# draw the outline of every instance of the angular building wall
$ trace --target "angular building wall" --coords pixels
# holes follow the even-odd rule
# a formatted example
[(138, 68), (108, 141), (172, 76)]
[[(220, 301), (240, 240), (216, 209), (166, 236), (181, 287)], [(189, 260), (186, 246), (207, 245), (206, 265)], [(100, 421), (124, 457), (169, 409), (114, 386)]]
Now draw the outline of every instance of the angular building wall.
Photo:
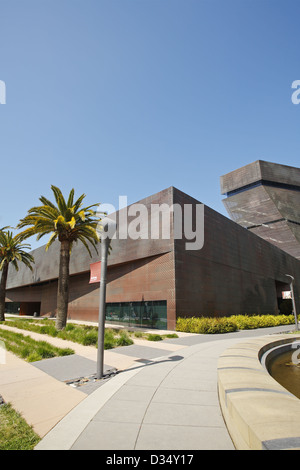
[[(111, 241), (112, 250), (108, 258), (107, 287), (107, 303), (166, 302), (166, 320), (163, 327), (171, 329), (175, 327), (176, 318), (175, 301), (174, 256), (172, 226), (169, 238), (151, 239), (151, 207), (165, 204), (167, 208), (172, 205), (173, 195), (173, 188), (168, 188), (137, 203), (134, 208), (144, 210), (140, 214), (130, 211), (130, 207), (118, 211), (116, 215), (118, 223), (125, 219), (130, 231), (130, 224), (135, 222), (142, 238), (136, 239), (126, 238)], [(56, 312), (57, 281), (59, 256), (59, 242), (52, 245), (47, 253), (43, 247), (37, 249), (32, 252), (35, 259), (33, 272), (22, 265), (17, 273), (14, 268), (10, 266), (7, 287), (7, 302), (41, 302), (40, 314), (54, 316)], [(90, 264), (100, 261), (100, 246), (98, 255), (94, 250), (92, 259), (81, 243), (74, 244), (71, 256), (70, 267), (70, 288), (68, 318), (82, 320), (97, 321), (99, 310), (99, 284), (90, 284)], [(130, 214), (124, 217), (124, 211)]]
[[(202, 249), (197, 251), (185, 251), (185, 239), (175, 241), (176, 316), (227, 316), (233, 314), (271, 314), (278, 313), (278, 300), (283, 290), (289, 290), (289, 279), (284, 275), (288, 273), (295, 277), (297, 281), (296, 288), (297, 303), (299, 309), (299, 298), (300, 262), (293, 257), (208, 207), (205, 205), (204, 222), (204, 245)], [(183, 205), (190, 203), (196, 204), (199, 202), (175, 189), (174, 196), (174, 201)]]
[[(112, 249), (108, 262), (106, 300), (113, 312), (116, 304), (132, 304), (132, 308), (142, 301), (145, 312), (153, 302), (166, 305), (167, 324), (159, 323), (160, 327), (175, 329), (177, 316), (217, 316), (249, 313), (274, 313), (278, 311), (278, 298), (283, 290), (289, 290), (287, 272), (296, 278), (296, 300), (299, 308), (300, 261), (238, 224), (204, 205), (204, 219), (193, 219), (193, 230), (204, 231), (204, 245), (199, 249), (187, 249), (186, 243), (191, 241), (185, 230), (183, 217), (180, 232), (170, 207), (182, 208), (182, 215), (188, 206), (192, 208), (195, 216), (197, 206), (203, 207), (201, 202), (172, 187), (139, 201), (141, 212), (138, 216), (142, 237), (112, 240)], [(40, 315), (55, 315), (58, 267), (59, 244), (53, 244), (46, 254), (43, 246), (33, 252), (36, 262), (33, 273), (22, 265), (19, 272), (9, 267), (7, 301), (32, 303), (41, 302)], [(101, 258), (95, 252), (91, 260), (84, 247), (78, 243), (71, 254), (69, 318), (92, 321), (97, 321), (99, 304), (99, 283), (90, 284), (90, 265)], [(152, 208), (162, 209), (161, 219), (153, 218), (160, 229), (159, 237), (151, 236)], [(126, 223), (136, 222), (135, 213), (126, 208), (116, 214), (117, 220), (126, 219)], [(122, 318), (126, 323), (128, 310), (124, 309)], [(163, 229), (170, 227), (170, 237)]]
[(227, 196), (223, 201), (226, 208), (232, 220), (300, 260), (300, 169), (292, 167), (261, 161), (256, 161), (221, 177), (221, 193)]

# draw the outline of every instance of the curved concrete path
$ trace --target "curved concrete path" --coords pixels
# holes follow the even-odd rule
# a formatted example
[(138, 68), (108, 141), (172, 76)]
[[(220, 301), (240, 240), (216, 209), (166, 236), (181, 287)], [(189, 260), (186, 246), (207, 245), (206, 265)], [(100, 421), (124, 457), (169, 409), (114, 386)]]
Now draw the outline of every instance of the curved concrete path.
[[(42, 438), (35, 450), (101, 450), (195, 450), (234, 449), (220, 410), (217, 387), (217, 363), (222, 352), (232, 345), (249, 338), (292, 330), (291, 326), (243, 331), (220, 335), (203, 335), (181, 334), (178, 339), (169, 339), (157, 343), (137, 340), (136, 344), (105, 352), (104, 360), (107, 368), (115, 367), (119, 372), (108, 380), (89, 382), (77, 388), (65, 384), (70, 379), (96, 372), (96, 348), (78, 345), (54, 338), (46, 337), (48, 341), (60, 346), (72, 346), (76, 355), (50, 359), (29, 364), (8, 353), (6, 364), (0, 364), (0, 395), (14, 406), (34, 428)], [(40, 340), (40, 335), (22, 331)]]
[(263, 336), (271, 332), (287, 331), (286, 326), (277, 328), (239, 332), (226, 335), (194, 335), (176, 340), (167, 340), (174, 344), (181, 344), (182, 348), (176, 352), (156, 359), (143, 365), (135, 365), (125, 371), (119, 373), (83, 400), (54, 427), (37, 446), (36, 450), (148, 450), (176, 450), (233, 450), (234, 447), (223, 420), (219, 404), (217, 388), (217, 365), (219, 356), (225, 349), (247, 337)]

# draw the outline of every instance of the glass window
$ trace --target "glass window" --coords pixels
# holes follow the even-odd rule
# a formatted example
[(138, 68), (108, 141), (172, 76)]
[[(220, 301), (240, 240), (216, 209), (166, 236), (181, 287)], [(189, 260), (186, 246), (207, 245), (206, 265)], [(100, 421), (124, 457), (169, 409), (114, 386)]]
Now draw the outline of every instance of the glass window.
[(18, 302), (8, 302), (6, 303), (5, 304), (5, 312), (8, 313), (15, 314), (19, 314), (20, 308), (20, 303)]
[(148, 301), (132, 302), (110, 303), (106, 303), (106, 322), (118, 324), (119, 323), (129, 326), (133, 326), (146, 328), (167, 329), (167, 302), (163, 300), (161, 301)]

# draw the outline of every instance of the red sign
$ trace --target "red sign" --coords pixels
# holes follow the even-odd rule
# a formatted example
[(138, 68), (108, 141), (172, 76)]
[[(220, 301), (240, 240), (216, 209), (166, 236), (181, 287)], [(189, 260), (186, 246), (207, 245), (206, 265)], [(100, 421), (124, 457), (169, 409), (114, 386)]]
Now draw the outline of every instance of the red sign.
[(88, 283), (95, 283), (100, 282), (101, 270), (101, 263), (100, 261), (90, 265), (90, 282)]

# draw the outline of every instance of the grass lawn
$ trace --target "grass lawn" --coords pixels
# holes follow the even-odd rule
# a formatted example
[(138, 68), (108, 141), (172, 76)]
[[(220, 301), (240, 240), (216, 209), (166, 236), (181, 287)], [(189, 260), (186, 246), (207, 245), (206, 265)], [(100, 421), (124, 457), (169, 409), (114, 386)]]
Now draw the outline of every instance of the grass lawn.
[(10, 404), (5, 404), (0, 406), (0, 450), (32, 450), (40, 440), (40, 438), (21, 416), (21, 415), (14, 410)]
[[(21, 330), (31, 331), (76, 342), (85, 345), (93, 345), (97, 347), (98, 337), (98, 328), (95, 326), (90, 326), (72, 323), (68, 323), (65, 329), (61, 331), (56, 330), (54, 321), (50, 319), (21, 319), (17, 318), (0, 322), (5, 325), (17, 328)], [(0, 406), (0, 450), (31, 450), (36, 446), (40, 439), (19, 413), (14, 410), (10, 404), (4, 404)], [(53, 346), (45, 341), (37, 341), (20, 333), (5, 330), (0, 328), (0, 340), (4, 341), (6, 349), (21, 358), (29, 362), (32, 362), (51, 357), (73, 354), (74, 350), (67, 348), (58, 348)], [(111, 349), (120, 346), (124, 346), (133, 344), (133, 338), (146, 339), (152, 341), (159, 341), (169, 337), (177, 337), (177, 335), (169, 335), (147, 334), (140, 331), (132, 332), (122, 329), (107, 328), (105, 331), (105, 349)]]
[[(55, 323), (53, 320), (47, 318), (39, 319), (18, 319), (10, 319), (3, 322), (6, 325), (25, 330), (48, 335), (86, 345), (93, 345), (97, 347), (98, 339), (98, 330), (97, 326), (79, 324), (68, 322), (65, 328), (60, 331), (56, 330)], [(168, 338), (179, 337), (175, 334), (168, 334), (162, 335), (145, 333), (141, 331), (130, 332), (124, 329), (110, 328), (105, 328), (104, 349), (111, 349), (120, 346), (124, 346), (133, 344), (134, 338), (138, 338), (153, 341), (159, 341)]]
[(60, 356), (70, 355), (75, 353), (75, 351), (69, 348), (59, 348), (54, 346), (50, 344), (45, 341), (37, 341), (28, 336), (24, 336), (23, 334), (10, 331), (6, 330), (0, 328), (0, 339), (4, 342), (6, 350), (11, 352), (21, 358), (26, 360), (28, 362), (33, 362), (48, 358)]
[[(22, 330), (30, 331), (63, 339), (86, 345), (93, 345), (97, 347), (98, 339), (98, 328), (95, 326), (90, 326), (72, 323), (68, 323), (65, 329), (61, 331), (56, 330), (54, 321), (50, 319), (10, 319), (0, 323), (9, 326)], [(19, 413), (14, 410), (10, 404), (4, 404), (0, 406), (0, 450), (31, 450), (36, 446), (40, 439)], [(74, 350), (67, 348), (58, 348), (44, 341), (37, 341), (28, 336), (19, 333), (6, 330), (0, 328), (0, 340), (4, 341), (6, 349), (28, 362), (32, 362), (53, 357), (74, 354)], [(166, 338), (175, 337), (179, 336), (170, 334), (160, 335), (155, 333), (151, 334), (140, 331), (130, 332), (124, 329), (106, 328), (105, 333), (104, 349), (111, 349), (116, 347), (129, 345), (134, 343), (133, 338), (145, 339), (151, 341), (160, 341)]]

